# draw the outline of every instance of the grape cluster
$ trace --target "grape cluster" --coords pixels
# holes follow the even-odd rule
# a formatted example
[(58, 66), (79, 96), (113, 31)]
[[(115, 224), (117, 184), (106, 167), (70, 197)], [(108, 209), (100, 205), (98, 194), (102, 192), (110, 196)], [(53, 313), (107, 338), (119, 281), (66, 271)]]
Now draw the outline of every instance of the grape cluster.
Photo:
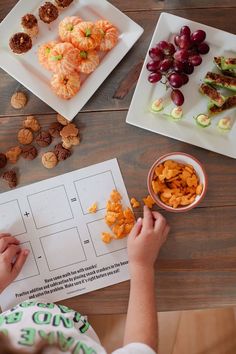
[(204, 31), (199, 29), (192, 33), (188, 26), (183, 26), (180, 30), (179, 34), (175, 35), (174, 40), (175, 45), (166, 41), (161, 41), (154, 47), (149, 50), (149, 55), (151, 59), (147, 64), (147, 70), (151, 72), (148, 77), (149, 82), (156, 83), (164, 78), (165, 79), (164, 83), (172, 88), (171, 94), (171, 98), (175, 105), (180, 106), (184, 103), (184, 97), (182, 93), (179, 89), (189, 81), (188, 75), (192, 74), (194, 70), (194, 67), (200, 65), (202, 61), (201, 54), (205, 54), (209, 52), (209, 45), (205, 42), (206, 34)]

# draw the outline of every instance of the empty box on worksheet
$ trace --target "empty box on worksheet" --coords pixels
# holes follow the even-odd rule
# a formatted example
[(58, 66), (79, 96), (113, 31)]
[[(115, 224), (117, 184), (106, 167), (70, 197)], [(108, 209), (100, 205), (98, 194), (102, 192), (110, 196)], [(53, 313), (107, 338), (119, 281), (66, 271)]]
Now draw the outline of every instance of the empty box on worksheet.
[(40, 239), (41, 243), (49, 270), (54, 270), (72, 265), (73, 264), (79, 263), (86, 260), (86, 258), (78, 230), (76, 227), (74, 228), (68, 229), (60, 232), (41, 237)]
[(101, 238), (102, 232), (106, 232), (111, 233), (111, 231), (108, 226), (104, 223), (104, 219), (100, 219), (102, 220), (97, 220), (93, 222), (88, 223), (87, 225), (90, 235), (95, 252), (97, 257), (102, 256), (106, 254), (118, 251), (122, 249), (126, 248), (127, 242), (126, 238), (117, 240), (113, 240), (111, 243), (107, 244), (103, 242)]
[(57, 186), (57, 187), (42, 191), (28, 196), (28, 199), (34, 220), (36, 228), (38, 229), (65, 221), (73, 218), (73, 215), (71, 209), (66, 191), (64, 186)]
[(15, 236), (25, 233), (26, 233), (26, 230), (22, 215), (19, 204), (17, 200), (13, 200), (8, 202), (0, 204), (0, 231), (9, 233)]
[(83, 179), (78, 180), (74, 182), (84, 215), (88, 213), (88, 209), (95, 201), (98, 206), (98, 210), (104, 209), (106, 207), (106, 203), (109, 198), (111, 191), (116, 188), (113, 176), (111, 171), (107, 171), (102, 173), (87, 177)]
[(18, 276), (15, 281), (23, 280), (29, 278), (39, 275), (39, 271), (35, 258), (32, 248), (31, 243), (29, 242), (25, 242), (21, 244), (22, 249), (28, 249), (30, 252), (25, 263), (21, 272)]

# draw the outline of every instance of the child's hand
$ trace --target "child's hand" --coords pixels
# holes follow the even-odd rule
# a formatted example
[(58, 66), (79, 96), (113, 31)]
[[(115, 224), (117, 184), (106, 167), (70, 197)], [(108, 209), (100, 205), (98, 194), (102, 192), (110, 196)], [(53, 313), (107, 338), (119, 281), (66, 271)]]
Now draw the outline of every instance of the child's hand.
[(153, 268), (158, 255), (160, 249), (163, 244), (166, 240), (170, 229), (165, 219), (162, 215), (157, 212), (151, 212), (145, 205), (144, 210), (144, 215), (143, 219), (139, 218), (137, 222), (134, 226), (128, 238), (128, 253), (130, 268), (131, 272), (135, 268)]
[(27, 258), (29, 251), (27, 250), (22, 250), (17, 239), (13, 237), (9, 234), (0, 234), (0, 293), (17, 277), (21, 270)]

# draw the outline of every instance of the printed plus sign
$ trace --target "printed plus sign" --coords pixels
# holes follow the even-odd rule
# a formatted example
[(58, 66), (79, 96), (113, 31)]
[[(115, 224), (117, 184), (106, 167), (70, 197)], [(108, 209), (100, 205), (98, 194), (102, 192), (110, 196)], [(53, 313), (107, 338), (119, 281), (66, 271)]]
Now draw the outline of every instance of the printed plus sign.
[(25, 212), (24, 216), (28, 217), (30, 214), (27, 212)]

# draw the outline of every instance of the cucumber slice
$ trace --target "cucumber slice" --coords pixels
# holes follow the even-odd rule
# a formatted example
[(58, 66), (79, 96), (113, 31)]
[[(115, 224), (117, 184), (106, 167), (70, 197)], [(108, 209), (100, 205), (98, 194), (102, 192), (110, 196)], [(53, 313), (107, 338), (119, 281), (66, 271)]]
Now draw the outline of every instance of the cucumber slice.
[(225, 117), (221, 119), (220, 119), (217, 125), (217, 126), (220, 130), (227, 131), (231, 130), (232, 126), (232, 119), (229, 117)]
[(234, 69), (236, 69), (236, 58), (229, 58), (221, 57), (221, 66), (223, 70)]
[(183, 111), (181, 107), (179, 106), (174, 108), (173, 108), (170, 114), (171, 118), (173, 118), (175, 120), (179, 120), (181, 119), (183, 115)]
[(211, 118), (208, 115), (204, 114), (200, 114), (196, 117), (196, 121), (197, 125), (199, 125), (201, 127), (205, 128), (209, 126), (210, 126), (211, 122)]
[(159, 111), (163, 110), (164, 106), (163, 103), (163, 99), (161, 98), (156, 100), (152, 103), (151, 107), (151, 111), (154, 113), (161, 112)]

